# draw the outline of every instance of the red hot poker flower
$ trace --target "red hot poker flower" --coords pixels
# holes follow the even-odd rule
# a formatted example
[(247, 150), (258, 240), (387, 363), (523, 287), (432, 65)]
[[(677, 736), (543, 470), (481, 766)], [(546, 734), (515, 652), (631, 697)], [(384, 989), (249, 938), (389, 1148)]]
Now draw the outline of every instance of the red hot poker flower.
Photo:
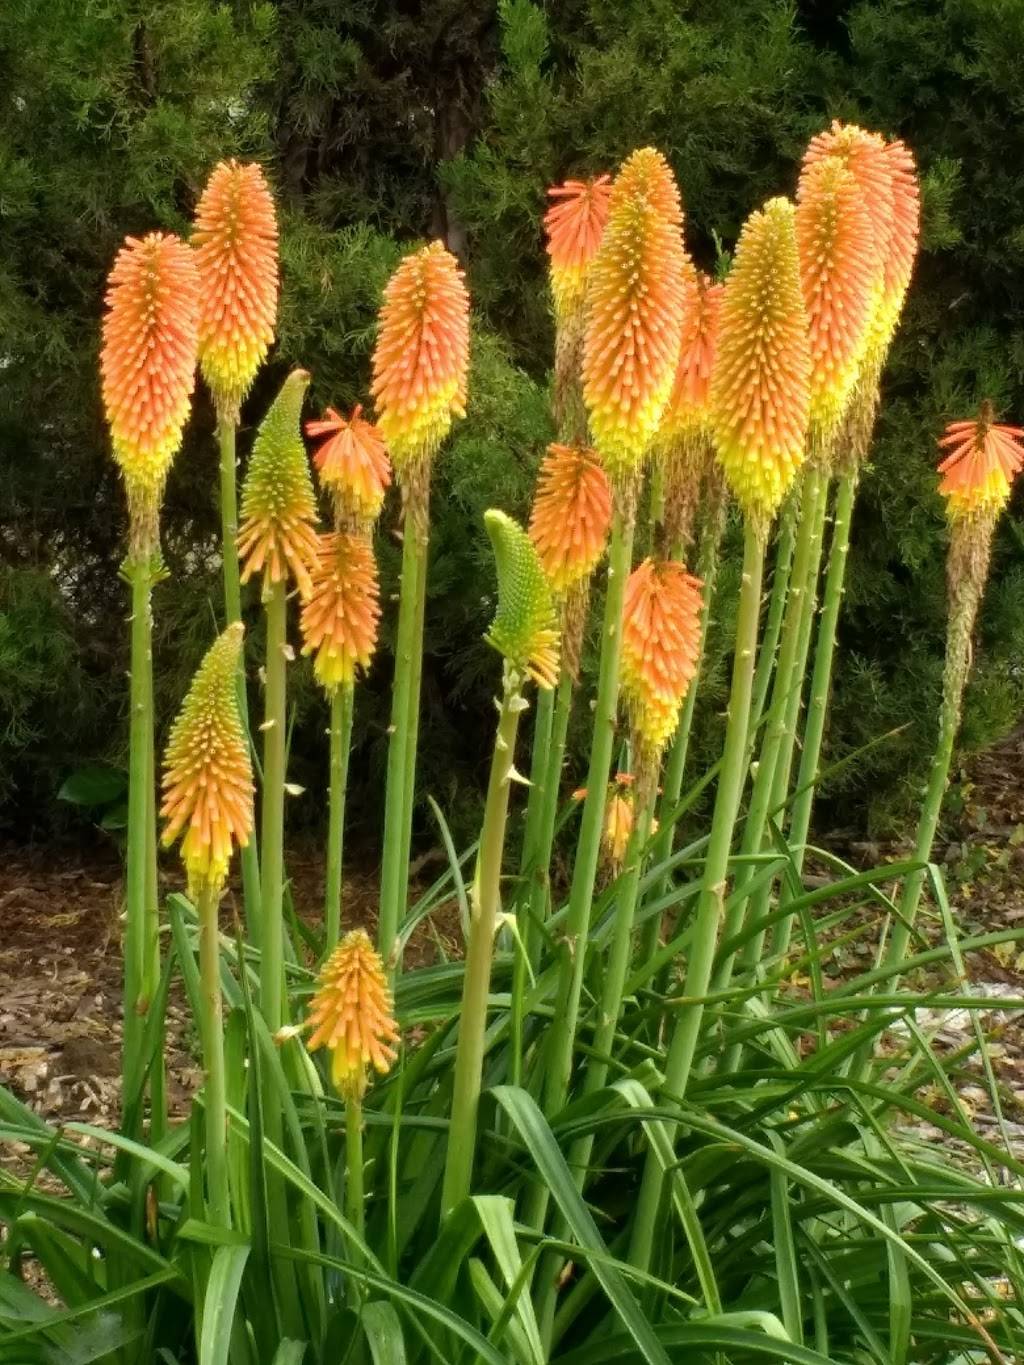
[(570, 180), (547, 191), (552, 202), (544, 217), (550, 266), (551, 287), (557, 315), (562, 318), (582, 305), (585, 294), (587, 272), (598, 251), (608, 215), (611, 176), (602, 175), (588, 181)]
[(382, 506), (385, 492), (391, 481), (391, 470), (386, 448), (378, 428), (362, 416), (362, 405), (356, 404), (348, 420), (331, 407), (326, 408), (324, 419), (305, 422), (305, 432), (310, 438), (327, 437), (313, 454), (313, 462), (319, 473), (322, 485), (330, 492), (341, 521), (354, 523), (357, 528), (376, 521)]
[(952, 521), (977, 514), (998, 513), (1008, 502), (1013, 480), (1024, 465), (1024, 450), (1020, 443), (1024, 435), (1024, 429), (994, 422), (991, 405), (985, 402), (977, 419), (950, 423), (938, 444), (947, 453), (937, 468), (942, 476), (939, 490), (947, 500), (947, 513)]

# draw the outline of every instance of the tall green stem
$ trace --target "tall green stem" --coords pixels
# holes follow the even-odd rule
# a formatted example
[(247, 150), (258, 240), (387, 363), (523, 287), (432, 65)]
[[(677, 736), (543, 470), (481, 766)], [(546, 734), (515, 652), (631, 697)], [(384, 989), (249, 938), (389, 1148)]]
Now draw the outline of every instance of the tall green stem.
[(536, 968), (540, 955), (541, 936), (539, 927), (545, 918), (550, 892), (550, 870), (567, 738), (576, 686), (571, 676), (563, 672), (558, 686), (543, 782), (543, 802), (536, 844), (536, 853), (531, 890), (530, 919), (527, 927), (526, 940), (531, 964)]
[(354, 703), (354, 685), (348, 682), (336, 688), (330, 695), (330, 737), (327, 859), (325, 913), (325, 953), (329, 954), (336, 947), (340, 937), (344, 833), (347, 778), (351, 745)]
[(422, 602), (425, 596), (427, 549), (427, 514), (409, 506), (405, 517), (400, 595), (387, 774), (379, 924), (379, 951), (390, 969), (398, 969), (393, 958), (408, 885), (408, 865), (415, 780), (423, 622)]
[(283, 837), (287, 715), (286, 711), (287, 613), (286, 584), (282, 581), (268, 586), (265, 596), (266, 636), (262, 822), (261, 826), (262, 868), (262, 927), (260, 968), (261, 1006), (269, 1029), (273, 1034), (284, 1022)]
[(796, 538), (796, 530), (800, 505), (800, 493), (796, 490), (789, 496), (781, 517), (776, 542), (770, 599), (764, 630), (760, 645), (754, 681), (749, 734), (755, 735), (763, 715), (774, 671), (785, 609), (789, 593), (790, 578)]
[[(153, 723), (149, 728), (148, 755), (148, 772), (146, 786), (148, 807), (146, 823), (147, 850), (146, 867), (146, 936), (144, 978), (141, 986), (147, 1013), (155, 1001), (161, 976), (161, 964), (156, 801), (157, 775)], [(166, 1070), (163, 1049), (158, 1047), (149, 1069), (150, 1115), (149, 1136), (151, 1144), (158, 1142), (166, 1133), (167, 1119)], [(148, 653), (147, 688), (151, 711), (155, 713), (152, 648)]]
[(856, 496), (857, 472), (847, 472), (840, 477), (837, 488), (831, 546), (823, 598), (797, 784), (792, 810), (789, 840), (797, 870), (803, 866), (814, 800), (830, 690), (839, 614), (842, 600), (849, 549), (852, 514)]
[(214, 889), (205, 883), (200, 892), (197, 907), (200, 930), (200, 975), (202, 1008), (201, 1029), (205, 1077), (204, 1098), (205, 1133), (205, 1169), (207, 1188), (207, 1217), (214, 1226), (227, 1228), (231, 1226), (227, 1149), (226, 1083), (220, 976), (218, 913), (218, 897)]
[(550, 754), (556, 695), (556, 689), (544, 689), (540, 692), (535, 709), (535, 721), (532, 744), (530, 782), (525, 821), (520, 872), (522, 883), (523, 899), (527, 899), (535, 877), (541, 870), (539, 859), (539, 844), (546, 794), (546, 781)]
[[(699, 1037), (724, 904), (733, 832), (746, 777), (748, 732), (757, 644), (765, 539), (762, 527), (747, 519), (733, 669), (722, 762), (702, 881), (694, 920), (689, 960), (682, 994), (686, 1003), (678, 1009), (666, 1063), (663, 1104), (675, 1105), (685, 1096)], [(646, 1271), (650, 1263), (655, 1229), (662, 1200), (662, 1171), (652, 1150), (645, 1163), (629, 1258), (632, 1265)], [(676, 1124), (667, 1124), (669, 1143), (675, 1143)]]
[[(217, 435), (220, 458), (220, 501), (222, 536), (222, 563), (225, 625), (241, 620), (240, 574), (237, 550), (238, 519), (236, 481), (236, 420), (233, 414), (218, 412)], [(253, 836), (240, 854), (246, 922), (251, 942), (258, 947), (260, 926), (260, 877), (258, 844)], [(239, 711), (245, 731), (249, 733), (248, 709), (244, 660), (240, 660), (237, 684)]]
[[(151, 646), (152, 628), (151, 605), (152, 564), (147, 554), (137, 553), (125, 565), (131, 589), (129, 771), (129, 791), (126, 872), (126, 915), (124, 939), (124, 986), (122, 1075), (124, 1100), (141, 1099), (146, 981), (148, 976), (150, 823), (153, 810), (152, 785), (152, 737)], [(137, 1121), (132, 1137), (141, 1136), (142, 1102), (136, 1107)]]
[(477, 1126), (494, 939), (500, 905), (500, 885), (511, 778), (519, 719), (524, 706), (519, 675), (505, 667), (503, 694), (487, 792), (473, 892), (456, 1055), (450, 1127), (442, 1192), (441, 1211), (443, 1219), (470, 1191), (476, 1146)]
[[(345, 1206), (346, 1217), (361, 1241), (365, 1241), (365, 1208), (363, 1134), (363, 1109), (361, 1100), (349, 1096), (346, 1101), (345, 1110), (346, 1161)], [(350, 1304), (357, 1307), (361, 1297), (359, 1288), (353, 1279), (349, 1296)], [(356, 1246), (350, 1249), (351, 1260), (358, 1266), (362, 1260), (361, 1253)]]

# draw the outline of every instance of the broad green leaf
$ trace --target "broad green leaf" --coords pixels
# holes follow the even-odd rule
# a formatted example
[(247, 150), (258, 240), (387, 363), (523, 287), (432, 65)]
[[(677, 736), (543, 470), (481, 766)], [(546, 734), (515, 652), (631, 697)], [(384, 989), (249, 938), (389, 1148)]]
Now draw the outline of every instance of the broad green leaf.
[(219, 1247), (215, 1252), (204, 1299), (199, 1354), (200, 1365), (228, 1365), (235, 1314), (242, 1278), (250, 1249), (246, 1244)]
[(375, 1301), (365, 1304), (360, 1312), (360, 1321), (366, 1336), (375, 1365), (406, 1365), (407, 1358), (400, 1318), (393, 1305), (385, 1301)]

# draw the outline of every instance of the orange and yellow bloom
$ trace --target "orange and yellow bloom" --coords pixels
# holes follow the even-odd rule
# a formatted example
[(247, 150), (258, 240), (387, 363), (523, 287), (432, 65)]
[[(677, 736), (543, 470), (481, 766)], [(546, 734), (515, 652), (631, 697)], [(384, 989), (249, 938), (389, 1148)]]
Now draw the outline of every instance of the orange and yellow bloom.
[(400, 1036), (393, 1012), (393, 1004), (381, 958), (363, 929), (348, 932), (320, 971), (306, 1026), (312, 1030), (307, 1045), (310, 1051), (326, 1046), (331, 1052), (331, 1079), (339, 1093), (350, 1102), (361, 1102), (367, 1088), (369, 1068), (385, 1075), (397, 1057), (395, 1045)]
[(314, 654), (314, 674), (319, 684), (330, 693), (339, 686), (353, 684), (358, 670), (368, 670), (375, 649), (380, 615), (378, 573), (371, 543), (365, 535), (355, 532), (334, 532), (320, 538), (320, 552), (312, 573), (312, 588), (308, 600), (303, 605), (300, 619), (304, 654)]
[(588, 270), (597, 254), (608, 217), (611, 179), (607, 174), (586, 181), (570, 180), (547, 191), (551, 204), (544, 217), (550, 268), (550, 281), (557, 319), (563, 321), (582, 307), (585, 299)]
[(180, 445), (194, 387), (198, 328), (199, 284), (192, 252), (174, 235), (152, 233), (141, 239), (128, 237), (117, 255), (108, 279), (101, 360), (103, 399), (115, 458), (125, 481), (136, 549), (153, 549), (156, 515), (171, 462)]
[(939, 491), (947, 499), (947, 513), (951, 521), (982, 515), (998, 514), (1007, 503), (1014, 479), (1024, 465), (1024, 429), (994, 422), (991, 405), (985, 403), (977, 419), (950, 423), (938, 444), (941, 450), (947, 452), (938, 467), (942, 476)]
[(437, 240), (403, 259), (385, 288), (378, 338), (373, 358), (373, 391), (380, 429), (400, 480), (419, 462), (432, 457), (450, 429), (453, 418), (465, 416), (469, 341), (469, 302), (463, 275), (454, 257)]
[(589, 272), (583, 364), (583, 387), (593, 438), (612, 479), (622, 479), (637, 471), (655, 436), (672, 389), (681, 339), (688, 284), (693, 269), (682, 242), (682, 209), (677, 185), (665, 158), (652, 148), (635, 151), (622, 166), (611, 189), (608, 220), (601, 246)]
[(236, 623), (228, 627), (208, 651), (194, 679), (171, 733), (165, 755), (161, 816), (166, 822), (161, 841), (168, 847), (184, 832), (181, 853), (188, 879), (189, 893), (195, 900), (203, 890), (216, 893), (223, 888), (235, 844), (246, 847), (253, 825), (253, 783), (249, 748), (238, 711), (236, 684), (243, 637), (243, 625)]
[(657, 757), (676, 729), (680, 709), (697, 668), (700, 649), (700, 621), (702, 606), (702, 584), (675, 561), (647, 558), (633, 571), (626, 585), (623, 615), (622, 659), (622, 694), (630, 716), (635, 739), (646, 755)]
[(713, 283), (707, 275), (697, 272), (688, 291), (679, 350), (672, 389), (659, 430), (659, 439), (667, 442), (676, 438), (708, 432), (711, 425), (710, 386), (718, 340), (718, 331), (723, 289), (722, 285)]
[(553, 590), (559, 595), (592, 573), (604, 553), (612, 515), (611, 487), (596, 452), (586, 447), (551, 444), (541, 465), (529, 525), (529, 533)]
[(252, 452), (242, 492), (238, 550), (242, 563), (241, 582), (261, 572), (267, 584), (280, 583), (293, 576), (303, 599), (311, 593), (311, 571), (319, 556), (319, 543), (315, 527), (316, 501), (299, 426), (301, 407), (310, 377), (305, 370), (295, 370), (288, 376), (261, 425)]
[(801, 290), (793, 204), (784, 198), (774, 198), (747, 220), (737, 245), (733, 267), (723, 289), (717, 354), (711, 385), (711, 404), (718, 457), (732, 492), (748, 517), (753, 517), (766, 529), (804, 461), (810, 397), (810, 354), (806, 313)]
[(258, 164), (240, 164), (234, 160), (220, 163), (212, 173), (197, 206), (193, 242), (202, 289), (199, 330), (199, 355), (201, 370), (219, 408), (227, 416), (233, 419), (274, 339), (279, 288), (278, 237), (274, 202), (262, 170)]
[(377, 427), (362, 416), (362, 405), (356, 404), (348, 420), (328, 406), (323, 419), (305, 423), (306, 435), (312, 438), (327, 437), (314, 453), (313, 460), (323, 486), (330, 494), (340, 521), (359, 527), (375, 522), (380, 513), (385, 493), (391, 482), (391, 470), (386, 448)]

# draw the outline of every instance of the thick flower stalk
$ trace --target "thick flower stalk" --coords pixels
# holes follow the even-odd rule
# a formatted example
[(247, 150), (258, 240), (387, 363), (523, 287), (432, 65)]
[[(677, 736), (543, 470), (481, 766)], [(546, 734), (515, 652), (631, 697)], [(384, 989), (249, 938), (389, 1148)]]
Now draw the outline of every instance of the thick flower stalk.
[(685, 556), (689, 549), (701, 486), (714, 458), (710, 386), (716, 351), (723, 286), (712, 282), (706, 275), (698, 272), (689, 291), (673, 385), (658, 434), (657, 449), (660, 496), (656, 513), (661, 521), (663, 543), (669, 556)]
[(694, 272), (682, 242), (682, 206), (674, 176), (662, 153), (647, 147), (633, 153), (622, 166), (611, 189), (608, 220), (599, 251), (589, 270), (583, 364), (584, 393), (593, 439), (613, 480), (622, 482), (637, 472), (654, 439), (673, 386), (688, 290)]
[(113, 454), (124, 480), (131, 522), (131, 556), (137, 559), (156, 551), (158, 511), (171, 462), (180, 445), (194, 387), (198, 329), (199, 281), (191, 251), (178, 237), (153, 232), (142, 239), (127, 237), (108, 276), (101, 356), (103, 399), (111, 436)]
[(316, 528), (316, 501), (299, 424), (300, 410), (311, 377), (306, 370), (295, 370), (289, 375), (259, 428), (243, 487), (238, 547), (242, 561), (241, 582), (261, 573), (265, 593), (293, 579), (303, 599), (312, 591), (311, 571), (320, 556)]
[(857, 180), (839, 157), (825, 157), (804, 167), (797, 190), (796, 230), (801, 284), (808, 322), (810, 343), (810, 439), (812, 456), (828, 464), (865, 357), (872, 318), (879, 300), (883, 272), (869, 212)]
[(587, 418), (581, 390), (581, 370), (588, 272), (599, 249), (608, 214), (611, 176), (602, 175), (588, 181), (571, 180), (547, 190), (552, 202), (544, 218), (550, 269), (550, 282), (556, 325), (553, 406), (556, 425), (561, 438), (566, 441), (586, 442)]
[(454, 257), (436, 242), (404, 258), (386, 286), (373, 362), (373, 389), (380, 432), (389, 450), (404, 502), (403, 553), (387, 776), (378, 945), (391, 968), (399, 922), (406, 903), (415, 781), (427, 568), (430, 472), (432, 460), (455, 418), (465, 414), (469, 351), (469, 302), (463, 276)]
[(631, 722), (640, 805), (652, 800), (662, 754), (678, 724), (680, 709), (696, 670), (699, 651), (703, 585), (678, 562), (647, 558), (633, 571), (626, 587), (622, 655), (622, 693)]
[[(938, 740), (917, 832), (915, 858), (923, 865), (929, 862), (948, 780), (953, 749), (960, 722), (962, 699), (971, 665), (971, 639), (988, 575), (994, 529), (1010, 497), (1013, 480), (1024, 466), (1024, 429), (995, 423), (992, 404), (984, 402), (976, 420), (950, 423), (938, 445), (944, 456), (939, 465), (950, 540), (947, 562), (948, 616), (946, 651)], [(926, 877), (925, 866), (907, 876), (901, 896), (900, 912), (887, 949), (887, 961), (894, 966), (905, 959)]]
[(200, 925), (201, 1027), (206, 1086), (204, 1102), (206, 1137), (205, 1164), (210, 1222), (223, 1227), (230, 1226), (230, 1200), (226, 1149), (227, 1115), (217, 910), (234, 847), (247, 844), (253, 828), (253, 782), (249, 750), (238, 707), (236, 684), (244, 627), (236, 622), (227, 628), (206, 654), (172, 728), (165, 755), (162, 815), (166, 822), (162, 840), (167, 846), (183, 835), (181, 852)]
[(736, 248), (734, 263), (725, 285), (722, 300), (717, 354), (711, 386), (711, 409), (718, 456), (732, 492), (748, 520), (753, 522), (763, 536), (803, 463), (810, 406), (810, 353), (806, 312), (801, 287), (793, 205), (785, 198), (774, 198), (747, 220)]
[(498, 607), (486, 639), (503, 657), (502, 694), (472, 893), (455, 1064), (450, 1129), (441, 1201), (443, 1219), (470, 1192), (476, 1145), (493, 946), (501, 903), (500, 889), (510, 789), (517, 775), (514, 763), (516, 738), (521, 714), (528, 707), (522, 692), (528, 677), (549, 688), (557, 678), (558, 642), (554, 602), (536, 551), (527, 533), (501, 511), (489, 510), (484, 518), (495, 556), (498, 586)]
[(228, 161), (220, 163), (212, 173), (196, 208), (193, 242), (202, 289), (199, 330), (199, 357), (201, 370), (220, 414), (236, 423), (238, 411), (274, 339), (279, 289), (278, 240), (275, 206), (261, 166)]
[(338, 528), (342, 530), (365, 530), (376, 522), (382, 507), (385, 493), (391, 482), (391, 469), (386, 447), (377, 427), (362, 416), (362, 405), (357, 404), (347, 419), (329, 406), (323, 418), (305, 423), (306, 435), (312, 438), (326, 437), (313, 454), (313, 462), (319, 474), (321, 484), (331, 499)]

